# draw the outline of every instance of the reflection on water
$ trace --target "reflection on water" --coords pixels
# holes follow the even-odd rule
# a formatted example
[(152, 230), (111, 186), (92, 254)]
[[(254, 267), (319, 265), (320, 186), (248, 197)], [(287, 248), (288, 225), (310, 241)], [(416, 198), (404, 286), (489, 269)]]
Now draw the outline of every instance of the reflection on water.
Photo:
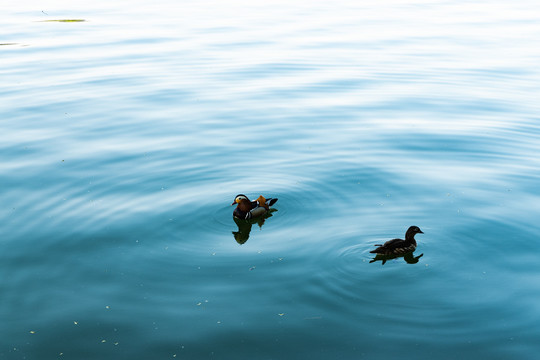
[(423, 253), (417, 256), (414, 256), (414, 250), (413, 252), (409, 252), (404, 254), (396, 254), (390, 255), (378, 254), (369, 262), (372, 263), (378, 261), (382, 261), (382, 265), (384, 265), (388, 259), (389, 260), (398, 258), (403, 257), (405, 261), (409, 264), (414, 264), (418, 263), (419, 259), (419, 258), (423, 256)]
[(260, 230), (267, 219), (271, 217), (273, 212), (278, 210), (274, 208), (270, 208), (264, 215), (254, 218), (246, 220), (237, 218), (233, 216), (234, 221), (238, 227), (238, 231), (234, 231), (232, 232), (236, 241), (240, 244), (244, 244), (249, 238), (252, 227), (252, 225), (257, 224)]

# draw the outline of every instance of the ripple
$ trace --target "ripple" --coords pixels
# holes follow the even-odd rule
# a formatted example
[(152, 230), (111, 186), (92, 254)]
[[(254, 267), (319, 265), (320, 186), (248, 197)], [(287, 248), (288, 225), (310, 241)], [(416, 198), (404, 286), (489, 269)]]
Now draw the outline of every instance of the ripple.
[[(531, 319), (538, 318), (537, 245), (539, 203), (538, 48), (533, 42), (537, 23), (531, 0), (516, 4), (494, 0), (463, 13), (463, 4), (439, 2), (403, 6), (391, 0), (368, 6), (352, 1), (340, 5), (291, 3), (193, 2), (180, 7), (168, 0), (160, 0), (152, 7), (139, 0), (127, 7), (99, 0), (85, 4), (84, 21), (75, 25), (81, 6), (64, 4), (61, 9), (30, 10), (22, 3), (13, 3), (3, 24), (1, 96), (7, 106), (0, 107), (3, 159), (0, 170), (2, 188), (0, 272), (8, 274), (0, 285), (7, 302), (2, 308), (4, 342), (28, 358), (46, 354), (91, 353), (93, 358), (111, 358), (111, 340), (96, 347), (103, 333), (123, 337), (119, 345), (140, 357), (151, 358), (146, 343), (162, 357), (282, 358), (301, 350), (303, 357), (395, 358), (395, 349), (406, 349), (411, 358), (424, 359), (435, 353), (474, 358), (527, 358), (539, 335)], [(230, 203), (237, 193), (278, 198), (273, 216), (252, 227), (248, 242), (238, 242)], [(401, 259), (370, 264), (372, 244), (400, 236), (413, 223), (426, 231), (419, 241), (420, 262), (409, 265)], [(393, 343), (392, 349), (375, 345)], [(87, 323), (98, 318), (100, 326)]]

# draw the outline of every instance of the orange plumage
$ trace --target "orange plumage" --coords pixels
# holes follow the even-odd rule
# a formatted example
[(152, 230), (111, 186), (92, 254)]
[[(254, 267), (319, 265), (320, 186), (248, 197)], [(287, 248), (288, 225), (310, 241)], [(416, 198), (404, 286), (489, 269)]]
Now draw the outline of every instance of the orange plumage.
[(261, 194), (257, 199), (256, 201), (258, 202), (259, 206), (264, 207), (267, 211), (269, 208), (270, 207), (266, 204), (266, 200)]

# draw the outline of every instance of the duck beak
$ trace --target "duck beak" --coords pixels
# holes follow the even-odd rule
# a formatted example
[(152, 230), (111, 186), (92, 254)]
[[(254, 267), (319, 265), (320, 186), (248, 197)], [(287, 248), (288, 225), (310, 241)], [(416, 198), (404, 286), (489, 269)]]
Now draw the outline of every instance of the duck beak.
[(232, 203), (231, 206), (236, 204), (236, 201)]
[(419, 233), (424, 234), (424, 232), (419, 229)]

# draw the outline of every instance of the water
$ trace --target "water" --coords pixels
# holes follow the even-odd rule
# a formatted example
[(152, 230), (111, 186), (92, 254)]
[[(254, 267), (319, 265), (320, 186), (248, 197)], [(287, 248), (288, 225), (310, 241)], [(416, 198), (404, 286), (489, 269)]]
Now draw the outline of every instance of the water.
[[(141, 1), (97, 2), (10, 2), (3, 7), (0, 41), (1, 220), (0, 227), (0, 359), (375, 359), (495, 359), (536, 358), (540, 349), (540, 328), (538, 243), (540, 203), (539, 115), (540, 7), (533, 0), (514, 3), (492, 0), (473, 3), (463, 1), (293, 2), (274, 3)], [(230, 204), (237, 193), (280, 198), (271, 217), (238, 235)], [(418, 235), (417, 264), (407, 264), (403, 258), (370, 264), (372, 245), (403, 235), (409, 225), (418, 225), (426, 234)]]

